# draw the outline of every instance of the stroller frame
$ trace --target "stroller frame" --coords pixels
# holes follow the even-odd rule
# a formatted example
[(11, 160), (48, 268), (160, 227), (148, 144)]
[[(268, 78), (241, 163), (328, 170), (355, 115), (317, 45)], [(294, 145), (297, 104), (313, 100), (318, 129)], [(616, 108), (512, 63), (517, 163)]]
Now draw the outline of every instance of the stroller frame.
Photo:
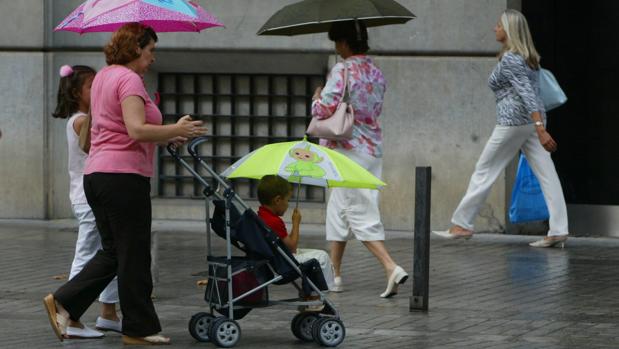
[[(304, 341), (314, 341), (323, 346), (333, 347), (339, 345), (345, 338), (345, 329), (334, 303), (303, 273), (298, 262), (294, 260), (277, 244), (272, 244), (275, 250), (293, 269), (296, 273), (318, 296), (319, 300), (303, 300), (299, 298), (275, 300), (269, 300), (267, 287), (284, 279), (267, 260), (257, 266), (266, 265), (274, 277), (234, 298), (233, 291), (233, 279), (235, 275), (251, 269), (245, 266), (233, 272), (233, 265), (231, 229), (231, 209), (235, 208), (239, 212), (243, 213), (251, 209), (224, 179), (213, 170), (197, 152), (198, 145), (208, 141), (208, 136), (193, 139), (188, 146), (188, 152), (205, 171), (217, 181), (218, 187), (214, 188), (181, 156), (173, 145), (168, 145), (167, 150), (204, 188), (202, 192), (205, 198), (208, 283), (213, 283), (213, 287), (204, 295), (209, 307), (209, 313), (200, 312), (194, 315), (189, 324), (189, 330), (193, 337), (200, 341), (212, 341), (220, 347), (233, 347), (240, 338), (240, 328), (235, 319), (234, 310), (282, 305), (295, 307), (324, 306), (320, 312), (302, 311), (294, 317), (291, 324), (292, 334)], [(214, 257), (211, 236), (212, 232), (210, 215), (211, 201), (224, 201), (226, 245), (226, 257)], [(237, 303), (263, 289), (266, 293), (266, 302), (256, 306), (238, 305)], [(227, 293), (227, 301), (222, 302), (219, 286), (219, 282), (225, 282)], [(218, 268), (225, 268), (225, 278), (218, 276)], [(294, 279), (291, 283), (300, 293), (302, 289)], [(217, 317), (213, 314), (216, 309), (222, 314), (227, 312), (227, 316)], [(268, 226), (263, 227), (272, 232)]]

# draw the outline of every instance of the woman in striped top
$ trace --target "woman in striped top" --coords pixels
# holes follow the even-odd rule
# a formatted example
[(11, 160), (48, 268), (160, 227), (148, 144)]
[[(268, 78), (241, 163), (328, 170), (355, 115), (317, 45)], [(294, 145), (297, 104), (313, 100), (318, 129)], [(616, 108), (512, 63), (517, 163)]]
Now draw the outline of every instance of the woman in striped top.
[(524, 153), (540, 183), (550, 215), (548, 236), (543, 239), (529, 244), (534, 247), (552, 247), (567, 240), (568, 230), (567, 210), (560, 182), (550, 154), (557, 149), (557, 144), (545, 128), (545, 110), (539, 95), (539, 80), (540, 58), (534, 46), (526, 19), (519, 11), (507, 10), (501, 16), (494, 30), (497, 39), (503, 46), (499, 56), (499, 62), (490, 76), (489, 85), (495, 94), (497, 106), (497, 124), (477, 163), (466, 193), (453, 215), (452, 220), (453, 227), (446, 231), (434, 231), (438, 235), (449, 239), (470, 238), (473, 234), (473, 222), (490, 191), (492, 185), (520, 149)]

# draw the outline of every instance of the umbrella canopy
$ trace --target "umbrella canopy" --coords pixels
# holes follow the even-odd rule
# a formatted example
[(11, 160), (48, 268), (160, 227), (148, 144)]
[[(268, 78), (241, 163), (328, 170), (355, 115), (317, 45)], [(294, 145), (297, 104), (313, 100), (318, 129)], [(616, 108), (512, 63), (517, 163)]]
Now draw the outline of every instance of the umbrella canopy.
[(395, 24), (402, 24), (415, 18), (414, 14), (394, 0), (306, 0), (286, 6), (275, 13), (258, 32), (258, 35), (285, 35), (289, 36), (324, 32), (328, 32), (333, 22), (353, 20), (357, 19), (363, 21), (367, 27)]
[(127, 23), (138, 22), (151, 27), (157, 32), (198, 32), (204, 29), (212, 27), (223, 26), (216, 18), (194, 2), (185, 0), (88, 0), (78, 7), (53, 30), (58, 31), (70, 31), (79, 33), (96, 32), (112, 32)]
[(228, 178), (245, 178), (260, 179), (266, 175), (278, 175), (293, 183), (307, 184), (325, 187), (335, 187), (358, 188), (379, 189), (387, 185), (368, 171), (346, 156), (327, 148), (311, 143), (305, 139), (300, 141), (277, 143), (266, 145), (246, 155), (224, 171), (221, 175)]

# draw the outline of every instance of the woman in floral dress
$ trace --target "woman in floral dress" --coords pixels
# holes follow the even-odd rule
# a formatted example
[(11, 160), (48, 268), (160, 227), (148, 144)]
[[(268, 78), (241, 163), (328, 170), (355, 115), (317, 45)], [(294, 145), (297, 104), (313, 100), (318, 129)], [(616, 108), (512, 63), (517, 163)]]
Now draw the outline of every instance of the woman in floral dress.
[[(314, 95), (312, 106), (312, 115), (319, 119), (329, 118), (337, 108), (344, 95), (345, 87), (345, 73), (348, 72), (348, 92), (355, 116), (352, 139), (337, 141), (321, 139), (320, 143), (345, 155), (358, 163), (380, 179), (382, 172), (382, 148), (383, 138), (379, 118), (383, 105), (386, 82), (381, 71), (366, 54), (369, 49), (367, 31), (363, 22), (357, 21), (334, 22), (329, 33), (329, 39), (335, 42), (336, 52), (345, 60), (333, 66), (324, 89), (318, 88)], [(353, 189), (333, 188), (328, 202), (326, 224), (326, 239), (331, 242), (331, 258), (335, 271), (335, 287), (332, 291), (342, 291), (341, 264), (347, 241), (354, 237), (362, 242), (379, 261), (385, 270), (387, 281), (387, 287), (380, 297), (387, 298), (397, 294), (398, 285), (406, 281), (408, 274), (394, 262), (384, 244), (385, 236), (384, 229), (380, 216), (378, 191), (366, 189)]]

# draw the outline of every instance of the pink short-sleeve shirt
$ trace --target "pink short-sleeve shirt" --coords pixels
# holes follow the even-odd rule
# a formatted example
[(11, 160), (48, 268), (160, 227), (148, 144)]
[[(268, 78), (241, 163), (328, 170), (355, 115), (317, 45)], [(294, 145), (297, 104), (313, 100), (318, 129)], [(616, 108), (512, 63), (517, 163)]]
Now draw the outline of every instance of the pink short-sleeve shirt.
[(135, 72), (123, 66), (116, 65), (106, 67), (96, 74), (91, 90), (91, 107), (92, 119), (90, 152), (85, 164), (84, 174), (89, 174), (97, 172), (106, 173), (131, 173), (149, 177), (153, 176), (153, 159), (155, 148), (155, 143), (139, 142), (130, 138), (123, 119), (121, 102), (129, 96), (137, 96), (143, 99), (145, 104), (145, 119), (148, 124), (162, 125), (162, 114), (147, 93), (142, 78)]

